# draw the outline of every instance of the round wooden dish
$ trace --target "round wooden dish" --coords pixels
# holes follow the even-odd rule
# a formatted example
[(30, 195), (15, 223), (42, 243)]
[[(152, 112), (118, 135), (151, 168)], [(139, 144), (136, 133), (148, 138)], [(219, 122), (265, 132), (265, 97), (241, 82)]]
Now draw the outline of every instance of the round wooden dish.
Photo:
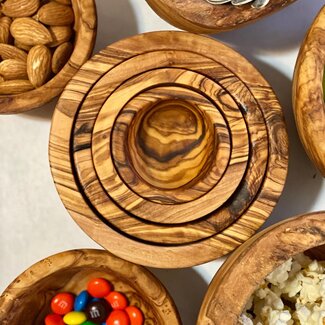
[(204, 0), (146, 0), (151, 7), (159, 16), (178, 28), (197, 33), (216, 33), (235, 29), (244, 25), (262, 18), (267, 15), (273, 13), (294, 2), (296, 0), (270, 0), (269, 4), (263, 8), (259, 9), (252, 8), (250, 4), (238, 6), (234, 6), (230, 4), (217, 5), (213, 5)]
[(222, 266), (210, 284), (202, 305), (198, 320), (197, 325), (211, 325), (213, 324), (234, 325), (238, 323), (238, 319), (242, 312), (249, 298), (255, 290), (258, 284), (262, 282), (273, 270), (291, 257), (303, 252), (305, 252), (313, 258), (325, 259), (325, 212), (318, 212), (296, 217), (270, 227), (256, 235), (244, 244), (232, 254)]
[(50, 301), (57, 292), (69, 292), (77, 294), (86, 289), (88, 280), (95, 277), (102, 277), (110, 281), (114, 286), (115, 290), (125, 293), (130, 303), (139, 307), (144, 314), (146, 323), (157, 325), (171, 324), (180, 325), (181, 323), (177, 310), (172, 299), (160, 281), (144, 268), (120, 259), (103, 250), (73, 250), (51, 256), (33, 265), (13, 281), (0, 297), (0, 324), (5, 325), (33, 324), (37, 325), (44, 324), (44, 318), (50, 311)]
[(316, 18), (305, 38), (303, 45), (301, 47), (295, 69), (293, 88), (293, 104), (297, 128), (302, 142), (307, 153), (315, 165), (325, 178), (325, 105), (323, 83), (325, 64), (325, 5)]
[(11, 95), (0, 95), (0, 114), (6, 114), (19, 113), (39, 107), (49, 102), (61, 93), (68, 82), (72, 77), (91, 55), (95, 44), (97, 27), (97, 18), (95, 0), (72, 0), (72, 5), (75, 16), (75, 23), (74, 27), (75, 35), (74, 50), (69, 60), (62, 70), (44, 85), (31, 91), (19, 94)]
[(122, 40), (108, 47), (85, 64), (68, 85), (57, 105), (53, 118), (50, 141), (50, 160), (53, 177), (62, 200), (72, 216), (87, 234), (108, 250), (121, 257), (139, 264), (168, 268), (192, 266), (215, 259), (231, 251), (248, 239), (269, 216), (281, 193), (287, 173), (287, 136), (280, 106), (271, 88), (251, 64), (230, 48), (210, 38), (182, 32), (154, 32)]

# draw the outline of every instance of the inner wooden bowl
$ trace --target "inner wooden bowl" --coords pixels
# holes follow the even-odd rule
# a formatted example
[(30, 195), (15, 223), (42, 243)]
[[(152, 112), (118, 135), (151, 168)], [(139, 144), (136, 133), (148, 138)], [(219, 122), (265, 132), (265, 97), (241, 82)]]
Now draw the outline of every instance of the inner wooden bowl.
[(317, 212), (296, 217), (277, 224), (266, 229), (253, 237), (233, 253), (222, 266), (212, 281), (209, 287), (201, 308), (198, 320), (196, 325), (210, 325), (214, 324), (233, 325), (238, 324), (238, 320), (248, 300), (260, 283), (277, 267), (292, 257), (305, 251), (310, 257), (325, 260), (325, 212)]
[(61, 93), (66, 85), (72, 77), (87, 60), (91, 55), (95, 44), (97, 27), (97, 17), (95, 0), (71, 0), (75, 18), (74, 29), (75, 33), (74, 50), (69, 60), (60, 72), (57, 74), (44, 85), (31, 91), (13, 95), (0, 95), (0, 114), (6, 114), (19, 113), (39, 107), (49, 102)]
[(178, 28), (197, 33), (216, 33), (225, 31), (235, 29), (244, 25), (262, 18), (267, 15), (275, 12), (294, 2), (296, 0), (270, 0), (269, 4), (263, 8), (259, 9), (252, 8), (250, 3), (245, 5), (238, 6), (234, 6), (230, 4), (217, 5), (213, 5), (204, 0), (185, 0), (181, 1), (175, 0), (147, 0), (148, 3), (159, 16)]
[(142, 311), (145, 318), (145, 324), (163, 325), (167, 324), (180, 325), (181, 323), (178, 313), (172, 299), (160, 281), (144, 268), (120, 259), (102, 250), (73, 250), (51, 256), (33, 265), (13, 281), (0, 297), (0, 324), (5, 325), (20, 325), (24, 324), (43, 325), (45, 316), (50, 312), (50, 301), (57, 292), (69, 292), (77, 294), (86, 289), (88, 280), (97, 277), (102, 277), (108, 280), (114, 285), (114, 289), (125, 293), (131, 305), (137, 305)]
[(314, 21), (301, 47), (295, 69), (293, 88), (293, 104), (297, 128), (302, 142), (307, 153), (315, 165), (325, 178), (325, 105), (323, 83), (325, 64), (325, 5)]

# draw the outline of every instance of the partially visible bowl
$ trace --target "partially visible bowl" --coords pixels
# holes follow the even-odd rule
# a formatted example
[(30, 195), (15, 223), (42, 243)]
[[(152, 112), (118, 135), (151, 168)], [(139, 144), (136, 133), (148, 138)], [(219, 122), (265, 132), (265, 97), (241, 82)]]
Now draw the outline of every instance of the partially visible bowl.
[(325, 256), (325, 212), (318, 212), (296, 217), (270, 227), (253, 237), (245, 243), (230, 256), (215, 276), (209, 287), (201, 308), (198, 320), (197, 325), (210, 325), (214, 324), (231, 325), (237, 324), (239, 316), (241, 315), (246, 303), (257, 287), (274, 269), (290, 258), (300, 253), (308, 251), (308, 254), (315, 258), (324, 260)]
[(33, 90), (19, 94), (9, 95), (0, 95), (0, 114), (7, 114), (18, 113), (31, 110), (41, 106), (49, 102), (61, 93), (66, 85), (72, 77), (87, 60), (91, 56), (95, 43), (97, 27), (97, 17), (95, 0), (72, 0), (72, 5), (75, 17), (75, 23), (74, 27), (75, 35), (74, 50), (69, 60), (59, 73), (55, 75), (52, 79), (42, 86)]
[(179, 28), (196, 33), (205, 33), (209, 34), (222, 32), (238, 28), (246, 24), (262, 18), (267, 15), (275, 12), (294, 2), (296, 0), (270, 0), (269, 4), (260, 9), (252, 8), (250, 3), (239, 6), (235, 6), (230, 4), (216, 5), (211, 4), (204, 0), (185, 0), (181, 1), (175, 0), (147, 0), (148, 3), (159, 16), (173, 25)]
[(143, 312), (146, 324), (159, 325), (169, 324), (180, 325), (181, 321), (173, 301), (160, 281), (144, 268), (118, 258), (103, 250), (84, 250), (68, 251), (51, 256), (33, 265), (13, 281), (0, 297), (0, 324), (20, 325), (24, 324), (43, 325), (45, 316), (50, 312), (50, 300), (56, 293), (64, 291), (76, 294), (85, 289), (89, 280), (95, 277), (102, 277), (110, 281), (114, 286), (115, 290), (125, 293), (130, 303), (139, 307)]

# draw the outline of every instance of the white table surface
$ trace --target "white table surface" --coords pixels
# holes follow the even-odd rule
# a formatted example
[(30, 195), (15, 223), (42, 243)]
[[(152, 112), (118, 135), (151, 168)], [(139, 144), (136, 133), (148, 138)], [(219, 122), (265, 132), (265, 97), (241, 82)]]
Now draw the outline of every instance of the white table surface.
[[(95, 248), (99, 246), (83, 233), (69, 216), (59, 198), (51, 178), (48, 160), (48, 144), (50, 121), (55, 102), (28, 113), (12, 116), (0, 116), (0, 291), (2, 292), (14, 278), (32, 264), (43, 258), (64, 250), (78, 248)], [(301, 0), (274, 15), (239, 30), (217, 35), (214, 37), (231, 45), (253, 62), (274, 88), (284, 109), (290, 140), (290, 161), (288, 178), (282, 197), (266, 225), (271, 224), (294, 215), (311, 211), (325, 210), (325, 181), (309, 161), (300, 143), (295, 127), (291, 103), (291, 84), (294, 66), (299, 48), (308, 27), (323, 4), (325, 0)], [(99, 28), (96, 51), (119, 39), (143, 32), (174, 28), (159, 18), (149, 7), (144, 0), (97, 0), (99, 23)], [(201, 303), (210, 281), (222, 263), (222, 259), (196, 267), (178, 270), (152, 270), (170, 291), (179, 309), (184, 325), (195, 324)]]

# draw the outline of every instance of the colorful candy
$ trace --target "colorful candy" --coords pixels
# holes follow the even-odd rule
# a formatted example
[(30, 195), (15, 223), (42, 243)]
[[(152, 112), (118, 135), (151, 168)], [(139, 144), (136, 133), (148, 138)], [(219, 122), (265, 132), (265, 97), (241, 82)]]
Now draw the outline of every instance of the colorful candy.
[(52, 298), (51, 303), (51, 308), (53, 312), (54, 313), (60, 315), (64, 315), (68, 313), (73, 310), (74, 302), (74, 297), (72, 294), (68, 293), (59, 293)]
[(102, 278), (97, 278), (89, 281), (87, 288), (88, 291), (90, 295), (96, 298), (103, 298), (108, 295), (111, 291), (111, 284), (106, 280)]
[(87, 319), (96, 324), (101, 324), (106, 321), (112, 309), (111, 307), (106, 300), (102, 299), (99, 299), (101, 300), (95, 302), (91, 302), (87, 307), (85, 312), (86, 312)]
[(121, 293), (116, 291), (112, 291), (105, 299), (109, 302), (112, 308), (117, 310), (121, 310), (125, 309), (128, 305), (128, 302), (126, 296)]
[(87, 320), (86, 314), (82, 312), (72, 311), (65, 315), (63, 319), (64, 323), (65, 323), (68, 325), (79, 325), (83, 323)]
[(140, 309), (134, 306), (129, 306), (125, 308), (125, 310), (129, 317), (131, 323), (129, 324), (134, 325), (142, 325), (144, 321), (144, 317), (143, 314)]
[(85, 290), (86, 291), (82, 291), (75, 299), (74, 306), (74, 310), (77, 311), (81, 311), (85, 309), (87, 305), (90, 298), (90, 297), (87, 291)]
[(114, 310), (110, 315), (107, 320), (106, 323), (106, 325), (130, 325), (130, 320), (127, 313), (125, 311), (121, 310)]
[(57, 314), (50, 314), (46, 316), (45, 321), (45, 325), (65, 325), (63, 321), (63, 320), (62, 316), (61, 316)]

